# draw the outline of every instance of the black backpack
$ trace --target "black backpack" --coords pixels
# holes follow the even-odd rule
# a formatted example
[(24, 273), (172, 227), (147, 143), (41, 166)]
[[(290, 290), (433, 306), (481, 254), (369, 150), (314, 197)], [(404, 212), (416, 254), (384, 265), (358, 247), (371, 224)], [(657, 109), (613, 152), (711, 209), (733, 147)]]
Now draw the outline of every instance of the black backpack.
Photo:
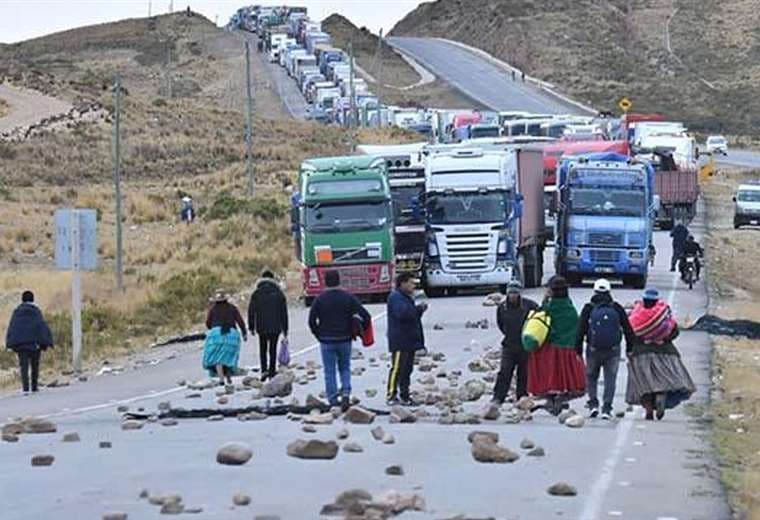
[(588, 343), (592, 348), (600, 350), (609, 350), (619, 345), (622, 340), (621, 320), (618, 312), (612, 302), (598, 304), (594, 306), (591, 312), (589, 320), (589, 328)]

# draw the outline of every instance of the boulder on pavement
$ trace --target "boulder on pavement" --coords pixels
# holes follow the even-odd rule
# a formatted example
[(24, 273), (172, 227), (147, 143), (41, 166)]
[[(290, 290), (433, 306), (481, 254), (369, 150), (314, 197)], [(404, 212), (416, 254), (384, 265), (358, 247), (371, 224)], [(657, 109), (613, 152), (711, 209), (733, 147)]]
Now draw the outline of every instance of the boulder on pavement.
[(534, 457), (544, 457), (545, 455), (545, 451), (542, 447), (538, 446), (533, 449), (527, 453), (527, 456)]
[(24, 428), (22, 424), (18, 422), (14, 422), (3, 425), (2, 430), (2, 434), (19, 435), (24, 433)]
[(128, 420), (121, 423), (121, 429), (125, 431), (129, 431), (140, 430), (143, 426), (143, 422), (136, 420)]
[(574, 415), (568, 418), (567, 418), (565, 422), (565, 426), (572, 428), (582, 428), (585, 424), (585, 418), (581, 415)]
[(207, 421), (212, 422), (224, 421), (224, 416), (220, 414), (214, 414), (216, 415), (212, 415), (207, 418)]
[(26, 418), (21, 421), (21, 425), (23, 426), (23, 433), (36, 434), (56, 433), (57, 429), (56, 425), (51, 421), (43, 419), (32, 417), (30, 418)]
[(347, 428), (342, 428), (337, 432), (336, 437), (340, 440), (344, 440), (350, 437), (350, 433)]
[(395, 444), (395, 438), (390, 432), (386, 432), (382, 439), (383, 444)]
[(578, 415), (576, 411), (572, 409), (566, 409), (561, 412), (558, 416), (558, 422), (561, 424), (565, 424), (565, 423), (569, 418), (573, 416)]
[(372, 435), (375, 440), (380, 441), (384, 438), (385, 434), (385, 432), (382, 426), (377, 426), (370, 431)]
[(347, 442), (343, 447), (343, 451), (347, 453), (361, 453), (364, 451), (362, 447), (362, 446), (355, 442)]
[(495, 444), (499, 442), (499, 434), (495, 432), (481, 431), (472, 431), (468, 436), (468, 440), (471, 444), (477, 441), (482, 442), (490, 442)]
[(390, 423), (413, 423), (417, 421), (417, 416), (407, 408), (398, 405), (391, 408)]
[(62, 441), (65, 442), (80, 442), (80, 437), (78, 433), (76, 432), (71, 432), (64, 434)]
[(468, 363), (468, 369), (472, 372), (477, 372), (475, 373), (483, 372), (487, 372), (491, 370), (491, 368), (485, 361), (480, 359), (476, 359)]
[(308, 424), (307, 424), (302, 427), (302, 431), (305, 433), (315, 433), (317, 432), (317, 428), (315, 426)]
[(278, 397), (287, 397), (292, 393), (292, 389), (295, 378), (294, 374), (291, 372), (283, 372), (278, 374), (273, 378), (264, 383), (261, 389), (261, 396), (271, 398)]
[(484, 382), (479, 380), (468, 380), (459, 392), (459, 397), (464, 401), (470, 401), (470, 402), (479, 400), (484, 394), (486, 390), (486, 386)]
[(555, 496), (568, 497), (577, 495), (577, 489), (569, 484), (564, 482), (560, 482), (550, 486), (546, 491), (551, 495)]
[(43, 454), (45, 455), (36, 455), (32, 457), (31, 462), (32, 467), (42, 467), (51, 466), (55, 459), (53, 455)]
[(501, 412), (499, 404), (495, 403), (489, 403), (486, 407), (483, 413), (483, 419), (488, 420), (497, 420), (501, 417)]
[(334, 419), (332, 413), (326, 412), (328, 413), (316, 414), (310, 414), (303, 418), (303, 423), (307, 424), (318, 425), (328, 425), (333, 423)]
[(344, 421), (354, 424), (370, 424), (374, 422), (376, 414), (359, 406), (352, 406), (344, 415)]
[(180, 502), (178, 503), (168, 503), (164, 504), (161, 508), (160, 513), (164, 515), (179, 515), (184, 513), (184, 505)]
[(496, 443), (481, 440), (477, 437), (471, 445), (471, 453), (473, 457), (477, 462), (486, 463), (512, 463), (519, 459), (519, 455), (504, 447), (500, 446)]
[(178, 425), (178, 421), (176, 419), (172, 418), (167, 418), (162, 420), (161, 421), (161, 425), (166, 427), (170, 427)]
[(219, 396), (216, 401), (218, 405), (227, 405), (229, 402), (229, 398), (226, 396)]
[(531, 440), (526, 438), (521, 441), (520, 448), (523, 449), (527, 450), (531, 450), (535, 447), (535, 443)]
[(386, 474), (390, 476), (402, 476), (404, 475), (404, 471), (401, 465), (393, 465), (388, 467), (385, 470), (385, 474)]
[(19, 438), (19, 436), (15, 434), (9, 433), (3, 433), (2, 436), (2, 441), (12, 443), (18, 442)]
[(106, 513), (102, 516), (102, 520), (126, 520), (129, 518), (128, 517), (127, 513), (121, 512), (109, 512), (111, 513)]
[(303, 459), (333, 459), (337, 456), (338, 450), (338, 446), (335, 441), (305, 440), (297, 440), (287, 445), (287, 454), (292, 457)]
[(112, 448), (112, 443), (109, 441), (100, 441), (99, 444), (99, 448), (102, 449), (108, 449)]
[(328, 407), (328, 403), (316, 397), (312, 394), (308, 394), (305, 402), (305, 406), (310, 409), (316, 408), (322, 410), (320, 409), (325, 409)]
[(518, 400), (518, 401), (515, 405), (515, 407), (523, 411), (530, 412), (535, 408), (536, 404), (534, 400), (528, 396), (524, 396)]
[(241, 492), (237, 492), (233, 497), (233, 504), (236, 506), (246, 506), (250, 505), (251, 501), (251, 497)]
[(379, 508), (388, 515), (399, 515), (407, 511), (425, 511), (426, 505), (424, 498), (419, 495), (411, 493), (403, 493), (393, 490), (389, 490), (373, 498), (372, 507)]
[(252, 457), (253, 453), (249, 445), (241, 442), (230, 442), (225, 444), (218, 450), (216, 459), (219, 464), (228, 465), (242, 465), (247, 463)]

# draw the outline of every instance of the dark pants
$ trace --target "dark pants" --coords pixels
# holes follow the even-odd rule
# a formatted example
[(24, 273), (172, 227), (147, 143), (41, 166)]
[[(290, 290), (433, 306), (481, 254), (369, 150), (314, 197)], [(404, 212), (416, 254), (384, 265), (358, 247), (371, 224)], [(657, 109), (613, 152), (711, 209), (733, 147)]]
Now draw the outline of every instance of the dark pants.
[(38, 389), (39, 364), (41, 355), (41, 351), (18, 350), (17, 354), (19, 359), (19, 364), (23, 391), (27, 393), (30, 389), (30, 370), (31, 372), (31, 391), (36, 392)]
[(600, 372), (603, 372), (604, 380), (603, 405), (603, 411), (611, 414), (616, 388), (616, 381), (620, 360), (620, 347), (618, 346), (612, 349), (601, 351), (596, 350), (592, 348), (587, 348), (586, 354), (587, 376), (587, 391), (589, 399), (588, 404), (589, 408), (598, 408), (599, 404), (597, 394), (597, 390)]
[(516, 368), (517, 374), (516, 395), (517, 399), (527, 395), (527, 370), (529, 353), (520, 347), (502, 347), (501, 364), (494, 391), (494, 400), (502, 403), (505, 401), (511, 385), (513, 375)]
[(259, 335), (260, 357), (261, 374), (263, 375), (268, 374), (271, 378), (276, 374), (277, 352), (277, 345), (279, 334), (271, 335), (262, 334)]
[(415, 355), (414, 351), (403, 350), (405, 351), (397, 351), (392, 353), (392, 365), (389, 374), (387, 393), (387, 400), (395, 399), (399, 393), (402, 400), (409, 400), (410, 396), (410, 385), (411, 375), (413, 371)]
[(675, 270), (677, 263), (681, 256), (682, 246), (674, 244), (672, 248), (671, 266), (671, 270)]

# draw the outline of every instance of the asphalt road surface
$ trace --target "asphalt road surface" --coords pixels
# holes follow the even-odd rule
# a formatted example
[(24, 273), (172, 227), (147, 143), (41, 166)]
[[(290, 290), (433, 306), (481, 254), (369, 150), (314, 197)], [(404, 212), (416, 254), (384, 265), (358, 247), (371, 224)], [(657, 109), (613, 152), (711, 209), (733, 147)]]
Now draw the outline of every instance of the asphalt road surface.
[[(160, 401), (170, 400), (175, 407), (215, 407), (215, 390), (205, 390), (201, 398), (186, 398), (187, 390), (174, 381), (203, 379), (200, 346), (195, 344), (172, 359), (146, 368), (117, 375), (104, 375), (66, 388), (46, 389), (34, 396), (6, 395), (0, 399), (1, 418), (46, 414), (58, 424), (58, 434), (23, 435), (19, 443), (0, 442), (0, 498), (3, 519), (96, 518), (109, 511), (126, 511), (132, 519), (160, 518), (158, 508), (137, 497), (144, 487), (154, 494), (179, 493), (188, 507), (203, 507), (200, 518), (235, 519), (267, 514), (286, 519), (319, 518), (319, 509), (345, 490), (362, 487), (375, 494), (389, 489), (417, 492), (426, 498), (427, 512), (403, 514), (402, 518), (448, 519), (457, 515), (527, 520), (625, 518), (639, 520), (717, 520), (730, 518), (704, 425), (699, 421), (710, 389), (710, 341), (703, 333), (684, 332), (677, 344), (699, 389), (688, 405), (669, 413), (663, 422), (644, 422), (640, 407), (613, 421), (592, 420), (580, 430), (569, 429), (541, 410), (530, 421), (515, 425), (489, 420), (478, 426), (446, 426), (437, 424), (435, 407), (429, 407), (432, 417), (413, 424), (389, 424), (388, 417), (379, 417), (373, 426), (348, 425), (350, 439), (364, 446), (364, 454), (341, 453), (332, 461), (303, 461), (286, 456), (286, 444), (297, 438), (334, 439), (343, 422), (318, 427), (317, 434), (302, 433), (300, 424), (279, 416), (256, 422), (184, 420), (172, 428), (149, 422), (139, 431), (121, 431), (117, 404), (154, 411)], [(429, 350), (447, 354), (442, 370), (463, 370), (459, 385), (484, 374), (470, 372), (466, 364), (500, 342), (493, 308), (482, 307), (482, 295), (432, 299), (424, 323)], [(657, 233), (656, 246), (660, 254), (650, 281), (673, 306), (679, 320), (695, 319), (705, 311), (707, 297), (701, 284), (689, 292), (668, 269), (669, 248), (666, 233)], [(387, 363), (378, 359), (386, 348), (384, 306), (372, 305), (379, 343), (370, 349), (354, 348), (365, 356), (353, 364), (367, 371), (354, 379), (354, 394), (370, 407), (384, 408), (383, 388), (387, 379)], [(479, 464), (471, 458), (466, 434), (477, 429), (499, 432), (502, 444), (518, 453), (521, 440), (528, 437), (546, 450), (546, 458), (524, 457), (513, 464)], [(306, 309), (292, 309), (294, 362), (319, 361), (319, 353), (305, 326)], [(221, 466), (214, 461), (217, 448), (227, 441), (243, 441), (253, 446), (254, 458), (242, 467)], [(579, 488), (576, 498), (549, 497), (545, 488), (558, 481), (565, 481)], [(396, 437), (396, 445), (385, 445), (372, 439), (370, 429), (379, 424)], [(294, 395), (303, 402), (308, 394), (322, 391), (322, 376), (305, 386), (295, 385)], [(615, 407), (623, 412), (626, 375), (625, 360), (621, 360)], [(256, 366), (257, 347), (250, 339), (241, 358), (242, 366)], [(30, 467), (31, 456), (49, 453), (57, 457), (52, 467)], [(244, 406), (252, 403), (252, 391), (236, 391), (227, 406)], [(241, 490), (253, 499), (250, 507), (232, 507), (232, 495)], [(615, 287), (614, 294), (620, 302), (632, 302), (640, 292)], [(465, 329), (465, 321), (489, 318), (490, 329)], [(578, 307), (590, 297), (590, 287), (571, 291)], [(386, 476), (383, 468), (393, 464), (403, 465), (405, 477)], [(478, 403), (466, 403), (466, 410), (479, 413), (491, 397), (487, 394)], [(80, 434), (80, 443), (62, 443), (62, 434), (73, 430)], [(101, 440), (112, 441), (113, 449), (98, 449)], [(583, 413), (584, 399), (577, 399), (572, 406)], [(377, 397), (365, 398), (366, 389), (378, 389)], [(151, 354), (159, 357), (172, 349), (168, 346)], [(448, 386), (446, 379), (437, 380), (442, 389)], [(413, 388), (423, 374), (415, 372)], [(527, 293), (539, 300), (540, 290)]]
[(739, 150), (731, 149), (727, 156), (719, 156), (715, 159), (718, 164), (746, 168), (760, 168), (760, 152), (747, 150)]
[(508, 73), (479, 56), (467, 50), (447, 42), (433, 39), (406, 37), (386, 38), (390, 44), (413, 58), (436, 75), (481, 104), (494, 110), (518, 110), (536, 113), (562, 114), (575, 113), (583, 113), (579, 108), (560, 99), (530, 83), (524, 83), (519, 80), (513, 81)]

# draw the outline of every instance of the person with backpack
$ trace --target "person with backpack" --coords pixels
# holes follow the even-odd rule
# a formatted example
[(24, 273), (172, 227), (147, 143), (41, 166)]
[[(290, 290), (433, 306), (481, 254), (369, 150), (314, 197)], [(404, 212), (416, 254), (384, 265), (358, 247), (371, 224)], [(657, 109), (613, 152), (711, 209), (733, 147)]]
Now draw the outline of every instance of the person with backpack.
[(583, 346), (586, 342), (586, 383), (588, 398), (587, 407), (590, 411), (590, 418), (599, 417), (599, 403), (597, 395), (600, 373), (603, 372), (604, 378), (603, 404), (601, 412), (601, 418), (609, 421), (612, 417), (617, 375), (621, 356), (621, 343), (625, 336), (627, 346), (633, 343), (634, 337), (625, 309), (611, 297), (611, 283), (605, 279), (598, 279), (594, 284), (594, 293), (590, 301), (583, 307), (579, 320), (576, 348), (578, 355), (583, 356)]
[(522, 331), (529, 312), (538, 309), (538, 304), (530, 299), (522, 297), (520, 282), (513, 281), (508, 284), (505, 299), (497, 308), (497, 324), (503, 335), (500, 368), (494, 390), (492, 403), (500, 405), (504, 403), (515, 371), (517, 376), (516, 393), (516, 401), (527, 395), (528, 371), (528, 361), (529, 355), (522, 345)]
[(274, 278), (274, 274), (270, 270), (266, 270), (262, 273), (262, 277), (258, 282), (250, 300), (248, 311), (248, 327), (251, 335), (259, 334), (261, 382), (272, 378), (276, 375), (278, 339), (281, 333), (286, 342), (288, 331), (288, 316), (287, 299)]
[[(417, 406), (410, 396), (410, 380), (414, 365), (415, 353), (419, 350), (424, 349), (424, 337), (421, 317), (427, 309), (427, 303), (415, 304), (413, 297), (417, 282), (413, 274), (406, 272), (402, 272), (396, 278), (396, 288), (389, 296), (387, 306), (388, 340), (388, 347), (392, 357), (392, 365), (390, 369), (386, 396), (388, 407), (400, 404), (404, 406)], [(400, 391), (400, 402), (398, 397)]]

